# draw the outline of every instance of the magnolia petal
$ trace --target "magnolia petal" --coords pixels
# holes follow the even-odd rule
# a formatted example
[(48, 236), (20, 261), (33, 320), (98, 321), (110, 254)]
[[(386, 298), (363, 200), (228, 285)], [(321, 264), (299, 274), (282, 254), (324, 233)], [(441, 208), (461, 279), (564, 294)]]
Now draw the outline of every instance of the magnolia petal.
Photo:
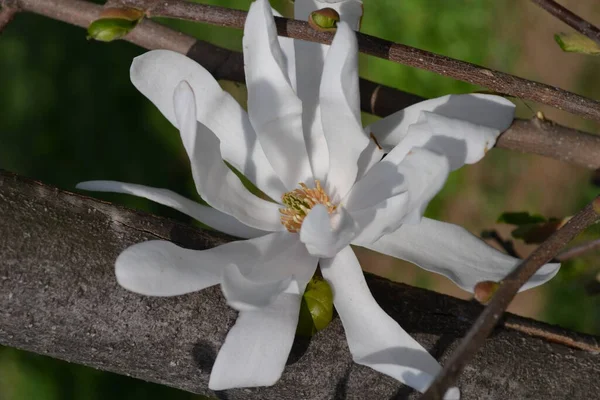
[(244, 246), (247, 257), (233, 258), (230, 263), (236, 265), (247, 279), (257, 282), (269, 282), (286, 279), (293, 276), (299, 287), (304, 287), (312, 277), (317, 265), (318, 259), (307, 252), (305, 247), (298, 239), (298, 234), (282, 231), (258, 238), (235, 243), (241, 243), (237, 246)]
[[(319, 90), (324, 62), (329, 46), (300, 40), (294, 40), (297, 77), (297, 94), (303, 103), (303, 124), (305, 141), (309, 156), (314, 178), (325, 182), (329, 166), (329, 153), (321, 122), (321, 110), (319, 104)], [(354, 29), (358, 29), (360, 19), (362, 15), (362, 2), (354, 0), (346, 0), (331, 2), (325, 2), (314, 0), (299, 0), (294, 3), (294, 9), (295, 19), (307, 21), (309, 16), (313, 11), (326, 7), (335, 9), (340, 15), (340, 19), (347, 22)]]
[(224, 266), (211, 250), (203, 251), (190, 250), (179, 247), (169, 241), (147, 241), (132, 246), (126, 249), (120, 254), (115, 263), (115, 272), (118, 283), (124, 288), (139, 294), (154, 296), (175, 296), (201, 290), (219, 283), (221, 279), (221, 270)]
[[(374, 140), (370, 139), (367, 146), (363, 151), (357, 161), (358, 169), (356, 181), (358, 181), (364, 177), (368, 173), (372, 167), (378, 163), (385, 156), (385, 152), (383, 150)], [(362, 130), (365, 132), (365, 136), (368, 136), (366, 130)]]
[(428, 112), (422, 112), (418, 122), (408, 127), (408, 133), (400, 143), (390, 151), (387, 157), (394, 162), (400, 162), (413, 147), (423, 147), (444, 155), (449, 161), (451, 170), (455, 170), (466, 164), (472, 164), (480, 160), (494, 145), (500, 131), (486, 127)]
[(355, 220), (358, 226), (358, 233), (352, 242), (354, 244), (371, 243), (379, 239), (384, 235), (394, 231), (403, 221), (408, 213), (408, 207), (410, 198), (407, 192), (405, 192), (389, 198), (374, 206), (354, 211), (350, 213), (352, 218)]
[(309, 253), (317, 257), (333, 257), (341, 249), (345, 247), (353, 240), (357, 233), (358, 227), (356, 223), (347, 211), (343, 207), (339, 207), (333, 215), (329, 214), (326, 207), (320, 204), (316, 204), (309, 212), (303, 221), (300, 233), (300, 241), (305, 244)]
[(280, 280), (264, 282), (251, 280), (244, 276), (235, 264), (229, 264), (224, 268), (221, 284), (221, 288), (229, 306), (239, 311), (250, 310), (266, 307), (289, 286), (292, 280), (292, 276)]
[(269, 163), (258, 141), (247, 114), (235, 100), (223, 90), (208, 71), (191, 59), (181, 54), (166, 50), (154, 50), (135, 58), (130, 69), (131, 80), (138, 90), (150, 100), (173, 125), (178, 126), (172, 101), (175, 88), (184, 80), (188, 82), (198, 96), (196, 103), (198, 120), (219, 138), (223, 157), (265, 193), (277, 200), (286, 189)]
[(217, 247), (201, 251), (184, 249), (165, 241), (152, 241), (140, 243), (128, 248), (119, 255), (115, 264), (117, 279), (123, 287), (137, 293), (153, 296), (174, 296), (200, 290), (204, 288), (221, 282), (222, 273), (229, 264), (234, 264), (246, 278), (255, 282), (268, 282), (285, 279), (293, 275), (300, 286), (304, 287), (312, 276), (317, 264), (317, 259), (308, 255), (304, 245), (298, 241), (297, 235), (285, 231), (270, 234), (252, 239), (227, 243)]
[[(367, 285), (361, 268), (351, 248), (347, 246), (333, 258), (319, 260), (322, 273), (331, 286), (334, 294), (334, 304), (344, 327), (349, 348), (355, 362), (367, 366), (392, 377), (408, 385), (421, 392), (425, 391), (441, 368), (437, 361), (387, 314), (379, 306), (373, 298)], [(458, 395), (458, 390), (454, 387), (449, 394)]]
[[(482, 281), (488, 281), (499, 282), (514, 269), (521, 260), (509, 256), (495, 249), (476, 237), (460, 226), (430, 219), (424, 217), (419, 225), (403, 225), (396, 231), (383, 237), (372, 244), (363, 244), (363, 246), (376, 251), (411, 262), (429, 271), (444, 275), (466, 291), (473, 292), (476, 284)], [(520, 290), (526, 290), (542, 284), (553, 278), (560, 268), (560, 263), (549, 263), (542, 267)]]
[(279, 380), (283, 371), (292, 346), (299, 314), (301, 298), (301, 293), (281, 293), (272, 303), (265, 307), (249, 311), (241, 311), (234, 326), (230, 330), (218, 354), (210, 376), (209, 386), (210, 390), (221, 390), (242, 387), (271, 386)]
[(245, 238), (249, 238), (261, 236), (269, 232), (249, 227), (245, 225), (230, 215), (215, 209), (198, 203), (167, 189), (150, 187), (136, 184), (113, 181), (100, 181), (88, 181), (77, 184), (76, 188), (83, 190), (103, 192), (122, 193), (129, 194), (148, 199), (155, 202), (175, 209), (221, 232), (238, 237)]
[(357, 161), (369, 144), (369, 140), (363, 130), (360, 118), (360, 104), (358, 80), (358, 52), (355, 32), (351, 30), (347, 23), (340, 22), (325, 62), (320, 89), (321, 119), (325, 136), (329, 150), (329, 170), (327, 178), (328, 190), (334, 201), (344, 197), (357, 179), (359, 167)]
[(445, 157), (423, 148), (413, 148), (409, 154), (396, 166), (393, 159), (386, 157), (372, 168), (366, 176), (355, 184), (348, 196), (345, 203), (352, 217), (357, 221), (361, 231), (355, 239), (353, 243), (370, 243), (379, 239), (382, 235), (394, 232), (402, 223), (418, 223), (431, 199), (441, 190), (447, 178), (449, 171), (448, 161)]
[(410, 126), (418, 121), (423, 111), (431, 112), (449, 118), (465, 121), (475, 125), (486, 127), (498, 132), (496, 136), (509, 127), (513, 120), (515, 105), (508, 100), (498, 96), (483, 94), (466, 94), (462, 95), (448, 95), (438, 98), (424, 101), (403, 109), (368, 126), (367, 131), (372, 132), (384, 150), (389, 151), (401, 142), (407, 134)]
[[(282, 52), (283, 60), (283, 65), (285, 65), (287, 69), (286, 73), (292, 87), (294, 91), (297, 91), (296, 80), (297, 79), (296, 74), (295, 45), (295, 40), (291, 38), (283, 37), (278, 37), (279, 44)], [(273, 16), (282, 17), (282, 14), (275, 9), (271, 8)]]
[(273, 235), (261, 245), (269, 248), (268, 256), (250, 258), (244, 262), (241, 269), (239, 265), (233, 263), (225, 267), (221, 287), (228, 304), (239, 311), (250, 310), (267, 306), (281, 293), (285, 290), (289, 293), (301, 293), (299, 287), (304, 288), (313, 275), (319, 260), (307, 252), (306, 248), (298, 239), (297, 234), (292, 234), (288, 232), (281, 232)]
[(279, 205), (262, 199), (254, 195), (247, 190), (239, 179), (227, 166), (221, 158), (219, 140), (208, 128), (201, 124), (196, 122), (195, 114), (196, 110), (194, 93), (188, 83), (184, 81), (176, 89), (174, 95), (175, 112), (183, 143), (191, 162), (192, 174), (198, 191), (208, 204), (217, 209), (234, 217), (246, 225), (262, 230), (269, 231), (283, 230), (283, 226), (280, 222)]
[(299, 182), (306, 182), (313, 178), (305, 143), (302, 125), (302, 102), (296, 95), (287, 75), (286, 59), (283, 54), (277, 38), (277, 32), (269, 2), (265, 0), (257, 0), (251, 6), (245, 23), (243, 43), (246, 79), (248, 91), (248, 108), (250, 120), (258, 136), (261, 145), (271, 165), (288, 189), (294, 189)]
[(408, 214), (402, 220), (403, 223), (418, 223), (422, 217), (425, 211), (427, 206), (432, 199), (443, 187), (448, 177), (450, 171), (450, 167), (447, 158), (424, 148), (413, 148), (411, 152), (406, 156), (399, 166), (406, 179), (407, 189), (409, 195)]

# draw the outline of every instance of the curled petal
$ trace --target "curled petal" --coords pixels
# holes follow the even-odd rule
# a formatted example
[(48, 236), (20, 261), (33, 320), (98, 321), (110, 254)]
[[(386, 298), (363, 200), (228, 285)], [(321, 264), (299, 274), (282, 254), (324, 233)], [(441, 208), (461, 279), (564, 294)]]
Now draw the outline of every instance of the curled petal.
[(258, 187), (272, 198), (279, 198), (286, 189), (269, 163), (258, 141), (247, 114), (235, 100), (223, 90), (208, 71), (191, 59), (181, 54), (166, 50), (154, 50), (135, 58), (131, 66), (130, 73), (131, 80), (137, 89), (148, 98), (173, 125), (178, 126), (173, 103), (173, 93), (181, 81), (187, 81), (197, 95), (196, 104), (196, 115), (198, 120), (219, 138), (223, 157)]
[(292, 276), (278, 280), (265, 282), (259, 281), (254, 281), (244, 276), (235, 264), (228, 264), (224, 270), (221, 284), (221, 288), (229, 306), (239, 311), (260, 309), (267, 306), (289, 286), (292, 282)]
[(496, 132), (495, 136), (509, 127), (513, 120), (515, 105), (508, 100), (498, 96), (483, 94), (466, 94), (462, 95), (449, 95), (434, 99), (424, 101), (403, 109), (370, 125), (366, 129), (373, 133), (384, 150), (389, 151), (401, 142), (404, 137), (408, 134), (408, 130), (411, 125), (418, 122), (422, 112), (431, 112), (444, 117), (464, 121), (474, 125), (486, 127)]
[[(499, 282), (514, 269), (520, 260), (507, 255), (495, 249), (459, 226), (426, 218), (423, 218), (418, 225), (403, 225), (393, 233), (384, 236), (373, 244), (360, 244), (375, 251), (411, 262), (429, 271), (444, 275), (466, 291), (473, 292), (476, 284), (483, 281)], [(549, 263), (542, 267), (520, 290), (526, 290), (542, 284), (554, 277), (560, 268), (560, 263)]]
[(242, 264), (231, 263), (223, 269), (222, 291), (229, 305), (238, 310), (251, 310), (267, 306), (284, 291), (291, 293), (303, 293), (303, 289), (311, 278), (316, 268), (318, 259), (308, 253), (305, 246), (298, 239), (297, 235), (286, 232), (282, 232), (271, 235), (268, 239), (253, 244), (261, 247), (264, 255), (259, 257), (252, 257), (250, 251), (248, 259), (242, 260)]
[[(392, 377), (422, 392), (427, 389), (441, 368), (435, 359), (388, 315), (383, 311), (372, 297), (359, 264), (351, 248), (347, 246), (333, 258), (321, 260), (321, 269), (323, 276), (330, 284), (334, 293), (334, 304), (345, 330), (349, 348), (355, 362), (367, 366)], [(453, 388), (446, 394), (447, 399), (458, 398), (458, 389)]]
[(305, 244), (309, 253), (317, 257), (332, 257), (340, 250), (348, 245), (356, 235), (357, 231), (357, 227), (356, 223), (347, 211), (342, 206), (332, 215), (329, 214), (326, 207), (320, 204), (316, 204), (309, 212), (303, 221), (300, 233), (300, 241)]
[(345, 22), (340, 22), (325, 62), (320, 89), (321, 120), (329, 151), (329, 171), (327, 177), (327, 187), (334, 200), (339, 200), (345, 196), (357, 179), (359, 171), (358, 160), (369, 144), (369, 140), (363, 130), (360, 118), (360, 104), (358, 80), (358, 53), (356, 35)]
[(351, 212), (351, 216), (357, 223), (359, 232), (352, 242), (354, 244), (371, 243), (379, 239), (384, 235), (394, 231), (408, 214), (409, 198), (408, 192), (404, 192), (392, 197), (386, 199), (376, 205)]
[(279, 219), (279, 206), (275, 203), (269, 202), (251, 194), (243, 185), (239, 179), (226, 165), (221, 158), (219, 140), (208, 128), (201, 124), (196, 122), (195, 114), (196, 110), (194, 93), (188, 83), (184, 81), (176, 89), (174, 94), (175, 112), (183, 143), (191, 161), (192, 173), (198, 192), (211, 206), (234, 217), (243, 223), (254, 228), (267, 231), (274, 231), (283, 229)]
[(113, 181), (86, 181), (75, 185), (79, 189), (93, 191), (131, 194), (136, 196), (145, 198), (155, 202), (175, 209), (221, 232), (238, 237), (245, 238), (249, 238), (261, 236), (269, 232), (253, 228), (245, 225), (230, 215), (210, 207), (205, 206), (178, 194), (167, 189), (150, 187), (136, 184)]
[(243, 42), (246, 80), (248, 91), (248, 108), (250, 120), (258, 136), (261, 145), (271, 165), (288, 189), (293, 189), (300, 182), (305, 182), (312, 178), (312, 174), (306, 149), (302, 125), (302, 103), (295, 93), (288, 75), (287, 59), (281, 49), (270, 5), (267, 0), (258, 0), (251, 5), (245, 25)]
[[(329, 153), (321, 122), (321, 110), (319, 104), (319, 90), (324, 62), (329, 46), (300, 40), (294, 40), (297, 77), (297, 93), (303, 104), (303, 124), (305, 140), (314, 178), (325, 182), (329, 166)], [(301, 0), (294, 2), (295, 19), (307, 21), (310, 13), (318, 9), (327, 7), (335, 9), (340, 15), (341, 20), (347, 22), (352, 29), (358, 29), (360, 19), (362, 15), (362, 1), (348, 0), (326, 2), (315, 0)]]
[(422, 216), (430, 200), (441, 190), (448, 176), (449, 168), (447, 159), (443, 156), (423, 148), (413, 148), (410, 153), (396, 166), (393, 159), (387, 157), (373, 167), (365, 177), (355, 184), (346, 200), (347, 208), (360, 227), (360, 232), (353, 243), (370, 243), (377, 240), (383, 235), (393, 232), (403, 223), (418, 223)]
[(389, 159), (398, 162), (414, 147), (423, 147), (445, 156), (449, 161), (451, 170), (455, 170), (466, 164), (472, 164), (480, 160), (494, 145), (500, 131), (486, 127), (428, 112), (423, 112), (417, 123), (411, 125), (405, 138), (395, 147), (388, 154)]

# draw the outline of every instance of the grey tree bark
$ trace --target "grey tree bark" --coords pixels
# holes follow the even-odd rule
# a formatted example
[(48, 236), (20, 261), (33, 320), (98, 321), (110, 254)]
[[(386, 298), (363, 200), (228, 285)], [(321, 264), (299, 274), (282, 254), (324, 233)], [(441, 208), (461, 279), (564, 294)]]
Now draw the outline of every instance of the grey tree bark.
[[(181, 297), (153, 298), (133, 294), (119, 287), (114, 277), (113, 263), (120, 252), (132, 244), (151, 239), (169, 240), (185, 247), (203, 249), (227, 242), (230, 238), (173, 221), (60, 190), (0, 170), (0, 343), (6, 345), (89, 366), (212, 396), (229, 399), (392, 399), (415, 398), (416, 394), (392, 379), (352, 362), (340, 320), (335, 318), (330, 326), (309, 340), (297, 339), (282, 378), (274, 387), (233, 390), (214, 394), (207, 387), (210, 370), (216, 354), (236, 316), (236, 312), (227, 307), (218, 287)], [(600, 396), (599, 339), (518, 317), (509, 314), (458, 382), (464, 399), (586, 399)], [(481, 310), (479, 305), (367, 275), (369, 286), (379, 304), (442, 363)]]

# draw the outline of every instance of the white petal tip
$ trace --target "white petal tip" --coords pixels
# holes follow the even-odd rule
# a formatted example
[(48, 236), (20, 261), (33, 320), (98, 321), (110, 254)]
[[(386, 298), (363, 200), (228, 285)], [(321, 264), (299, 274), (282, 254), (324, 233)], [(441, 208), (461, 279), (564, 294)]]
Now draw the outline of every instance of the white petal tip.
[(445, 395), (444, 396), (444, 400), (460, 400), (460, 391), (457, 387), (453, 387), (449, 389), (448, 389)]
[(117, 192), (120, 191), (115, 188), (119, 185), (115, 185), (113, 181), (103, 181), (98, 180), (94, 181), (86, 181), (77, 183), (75, 186), (76, 189), (90, 191), (99, 191), (104, 192), (102, 191), (108, 192), (113, 191)]

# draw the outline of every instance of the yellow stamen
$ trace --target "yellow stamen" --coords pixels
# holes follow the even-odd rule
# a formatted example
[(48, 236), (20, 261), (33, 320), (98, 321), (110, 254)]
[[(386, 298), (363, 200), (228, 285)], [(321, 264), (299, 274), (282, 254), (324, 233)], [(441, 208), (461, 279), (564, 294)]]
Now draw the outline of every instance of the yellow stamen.
[(300, 188), (293, 190), (282, 195), (282, 202), (286, 207), (279, 210), (281, 214), (281, 222), (289, 232), (298, 232), (304, 219), (312, 207), (317, 204), (321, 204), (327, 207), (329, 213), (334, 212), (337, 206), (331, 203), (329, 197), (322, 188), (319, 180), (315, 180), (315, 188), (308, 188), (306, 184), (302, 183), (299, 184)]

